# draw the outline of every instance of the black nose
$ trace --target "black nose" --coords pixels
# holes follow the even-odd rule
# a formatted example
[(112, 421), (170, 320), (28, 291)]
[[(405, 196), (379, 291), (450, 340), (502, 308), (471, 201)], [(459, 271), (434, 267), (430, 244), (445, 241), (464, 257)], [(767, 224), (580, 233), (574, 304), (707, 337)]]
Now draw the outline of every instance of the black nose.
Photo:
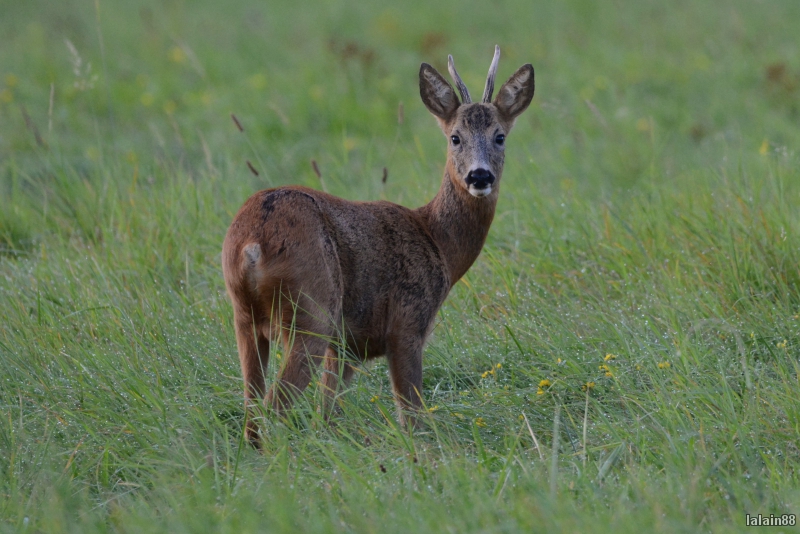
[(485, 189), (493, 184), (495, 180), (494, 175), (486, 169), (481, 168), (469, 172), (465, 181), (466, 181), (467, 186), (473, 186), (479, 190)]

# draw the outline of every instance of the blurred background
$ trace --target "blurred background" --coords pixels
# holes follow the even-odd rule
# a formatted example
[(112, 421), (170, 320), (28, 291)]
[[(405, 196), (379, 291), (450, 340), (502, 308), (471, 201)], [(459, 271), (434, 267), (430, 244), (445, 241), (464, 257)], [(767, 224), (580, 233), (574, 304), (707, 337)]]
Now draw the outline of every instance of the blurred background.
[[(509, 172), (526, 176), (532, 187), (570, 180), (577, 186), (628, 186), (652, 174), (654, 164), (666, 180), (702, 162), (756, 155), (765, 139), (769, 149), (796, 144), (800, 69), (795, 31), (800, 7), (793, 1), (727, 2), (518, 2), (502, 0), (479, 4), (452, 2), (391, 4), (326, 1), (290, 5), (264, 2), (138, 2), (68, 1), (56, 2), (3, 2), (3, 46), (0, 52), (0, 151), (6, 176), (11, 161), (25, 168), (46, 150), (50, 158), (82, 169), (97, 163), (139, 166), (140, 175), (155, 174), (168, 161), (196, 174), (224, 169), (226, 180), (249, 180), (255, 183), (316, 183), (308, 160), (317, 158), (332, 190), (360, 199), (378, 196), (383, 166), (389, 168), (388, 195), (394, 198), (424, 175), (429, 184), (426, 196), (436, 189), (445, 146), (417, 96), (418, 63), (425, 61), (446, 72), (446, 56), (451, 53), (472, 92), (481, 91), (495, 42), (502, 50), (499, 78), (505, 78), (524, 62), (535, 65), (538, 90), (532, 106), (515, 131), (512, 154), (526, 166), (509, 165)], [(243, 161), (261, 159), (262, 180), (250, 179)], [(244, 124), (249, 141), (235, 132), (231, 112)]]

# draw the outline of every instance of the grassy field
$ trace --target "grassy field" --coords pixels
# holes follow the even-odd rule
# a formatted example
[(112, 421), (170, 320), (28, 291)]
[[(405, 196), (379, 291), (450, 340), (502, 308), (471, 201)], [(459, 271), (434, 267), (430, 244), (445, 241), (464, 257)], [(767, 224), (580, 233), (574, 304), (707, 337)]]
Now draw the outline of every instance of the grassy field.
[[(800, 49), (800, 4), (795, 0), (710, 2), (498, 0), (489, 4), (413, 1), (384, 7), (336, 0), (281, 6), (241, 2), (1, 1), (0, 50), (0, 532), (745, 532), (745, 514), (800, 514)], [(351, 199), (386, 199), (415, 208), (431, 199), (440, 183), (446, 143), (418, 96), (417, 73), (422, 60), (444, 70), (450, 52), (473, 93), (481, 90), (495, 42), (503, 48), (498, 81), (528, 61), (536, 68), (537, 96), (508, 139), (506, 167), (497, 216), (482, 256), (448, 298), (425, 354), (426, 428), (411, 436), (396, 427), (385, 363), (379, 360), (359, 373), (330, 426), (315, 413), (317, 393), (311, 387), (288, 421), (268, 421), (264, 455), (242, 444), (244, 415), (230, 304), (225, 296), (220, 264), (221, 242), (235, 211), (253, 191), (296, 182)]]

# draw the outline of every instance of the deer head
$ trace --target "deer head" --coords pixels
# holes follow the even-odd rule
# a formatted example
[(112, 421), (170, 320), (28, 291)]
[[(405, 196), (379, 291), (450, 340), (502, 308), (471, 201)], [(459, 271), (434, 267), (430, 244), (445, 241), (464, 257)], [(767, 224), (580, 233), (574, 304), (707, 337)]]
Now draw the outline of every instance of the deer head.
[(436, 118), (444, 134), (448, 139), (448, 153), (446, 171), (457, 191), (464, 191), (477, 198), (496, 197), (503, 169), (505, 140), (516, 119), (529, 105), (534, 94), (534, 68), (529, 64), (525, 64), (516, 71), (500, 89), (495, 100), (491, 101), (500, 49), (496, 46), (481, 102), (473, 103), (468, 90), (455, 69), (452, 56), (448, 56), (448, 69), (461, 96), (461, 102), (451, 85), (430, 64), (422, 63), (420, 70), (420, 93), (423, 103)]

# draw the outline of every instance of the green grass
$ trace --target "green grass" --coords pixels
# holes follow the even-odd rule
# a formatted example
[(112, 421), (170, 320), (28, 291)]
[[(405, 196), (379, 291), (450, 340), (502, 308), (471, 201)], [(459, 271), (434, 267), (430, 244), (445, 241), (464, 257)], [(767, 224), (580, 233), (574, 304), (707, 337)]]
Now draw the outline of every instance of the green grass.
[[(386, 8), (334, 1), (286, 7), (225, 2), (3, 2), (0, 84), (0, 532), (332, 532), (745, 532), (745, 514), (800, 513), (800, 161), (800, 54), (797, 47), (800, 5), (792, 0), (765, 2), (497, 2), (480, 5), (416, 2)], [(262, 455), (243, 445), (241, 384), (231, 318), (220, 269), (221, 240), (236, 210), (252, 192), (271, 185), (299, 183), (357, 200), (382, 198), (415, 207), (431, 199), (440, 181), (446, 143), (418, 97), (417, 74), (421, 60), (443, 69), (451, 52), (472, 92), (480, 91), (495, 42), (501, 45), (500, 79), (527, 61), (536, 67), (537, 96), (510, 136), (500, 204), (485, 250), (444, 306), (425, 355), (424, 399), (431, 410), (425, 430), (408, 436), (395, 423), (385, 362), (366, 366), (340, 401), (341, 413), (327, 426), (315, 412), (317, 392), (311, 387), (288, 421), (264, 421), (269, 436)], [(238, 132), (229, 114), (234, 112), (246, 130)]]

